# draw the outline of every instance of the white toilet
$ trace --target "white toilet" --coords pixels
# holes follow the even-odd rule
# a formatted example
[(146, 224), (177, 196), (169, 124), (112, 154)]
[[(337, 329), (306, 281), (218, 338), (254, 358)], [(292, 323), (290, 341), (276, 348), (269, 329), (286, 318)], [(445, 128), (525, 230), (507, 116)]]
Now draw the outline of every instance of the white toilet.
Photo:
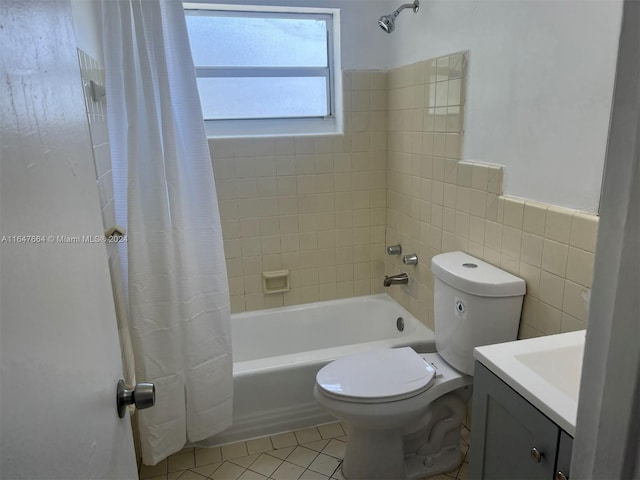
[(461, 426), (466, 414), (466, 404), (471, 395), (473, 368), (473, 348), (477, 346), (516, 340), (525, 285), (523, 280), (462, 252), (452, 252), (435, 256), (432, 261), (432, 270), (435, 276), (434, 293), (435, 332), (437, 353), (419, 354), (409, 347), (378, 350), (340, 358), (322, 368), (317, 374), (314, 395), (318, 402), (346, 425), (348, 436), (342, 471), (347, 480), (395, 480), (419, 478), (452, 470), (460, 464), (461, 456), (458, 448)]

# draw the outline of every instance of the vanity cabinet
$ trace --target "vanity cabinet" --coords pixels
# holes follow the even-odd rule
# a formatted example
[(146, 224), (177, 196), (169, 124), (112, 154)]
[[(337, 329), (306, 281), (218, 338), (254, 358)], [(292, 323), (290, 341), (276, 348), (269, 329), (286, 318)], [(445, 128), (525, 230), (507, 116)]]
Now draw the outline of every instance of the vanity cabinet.
[(476, 361), (474, 379), (474, 389), (472, 411), (470, 479), (519, 480), (529, 479), (562, 480), (569, 477), (569, 467), (571, 459), (572, 438), (558, 426), (483, 365)]

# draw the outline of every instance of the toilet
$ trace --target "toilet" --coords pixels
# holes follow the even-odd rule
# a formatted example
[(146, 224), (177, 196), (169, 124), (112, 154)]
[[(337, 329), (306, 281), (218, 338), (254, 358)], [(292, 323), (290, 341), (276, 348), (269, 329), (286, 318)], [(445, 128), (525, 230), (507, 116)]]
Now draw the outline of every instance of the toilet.
[(409, 347), (376, 350), (340, 358), (323, 367), (317, 374), (314, 395), (319, 404), (345, 424), (348, 436), (342, 471), (347, 480), (395, 480), (420, 478), (454, 470), (462, 461), (458, 446), (461, 428), (472, 389), (473, 373), (473, 349), (477, 346), (516, 340), (526, 283), (522, 279), (462, 252), (450, 252), (433, 257), (431, 267), (434, 277), (434, 304), (436, 353), (419, 354)]

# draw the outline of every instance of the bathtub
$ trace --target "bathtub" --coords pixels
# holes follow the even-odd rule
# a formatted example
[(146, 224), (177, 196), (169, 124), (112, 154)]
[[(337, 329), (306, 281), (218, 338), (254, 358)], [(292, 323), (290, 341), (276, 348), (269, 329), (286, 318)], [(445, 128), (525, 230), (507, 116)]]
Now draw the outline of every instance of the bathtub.
[[(199, 443), (200, 446), (213, 446), (312, 426), (336, 420), (317, 405), (312, 393), (317, 371), (331, 361), (342, 356), (379, 348), (410, 346), (420, 353), (436, 351), (434, 333), (387, 295), (381, 294), (235, 314), (231, 316), (234, 363), (233, 371), (234, 385), (234, 421), (230, 429)], [(397, 327), (398, 316), (403, 318), (405, 330), (399, 331)]]

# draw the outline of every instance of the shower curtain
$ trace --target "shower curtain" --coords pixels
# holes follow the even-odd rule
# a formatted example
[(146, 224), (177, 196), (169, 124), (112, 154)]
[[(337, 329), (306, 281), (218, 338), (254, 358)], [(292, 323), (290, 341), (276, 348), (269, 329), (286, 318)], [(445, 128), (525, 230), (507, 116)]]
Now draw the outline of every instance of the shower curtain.
[(120, 253), (129, 311), (137, 380), (156, 383), (156, 402), (155, 407), (138, 412), (142, 459), (145, 464), (154, 464), (182, 448), (187, 441), (194, 442), (211, 436), (230, 426), (232, 411), (232, 365), (229, 296), (220, 222), (212, 168), (204, 127), (182, 4), (176, 0), (151, 1), (139, 0), (102, 0), (107, 107), (117, 223), (127, 226), (127, 242), (122, 244)]

